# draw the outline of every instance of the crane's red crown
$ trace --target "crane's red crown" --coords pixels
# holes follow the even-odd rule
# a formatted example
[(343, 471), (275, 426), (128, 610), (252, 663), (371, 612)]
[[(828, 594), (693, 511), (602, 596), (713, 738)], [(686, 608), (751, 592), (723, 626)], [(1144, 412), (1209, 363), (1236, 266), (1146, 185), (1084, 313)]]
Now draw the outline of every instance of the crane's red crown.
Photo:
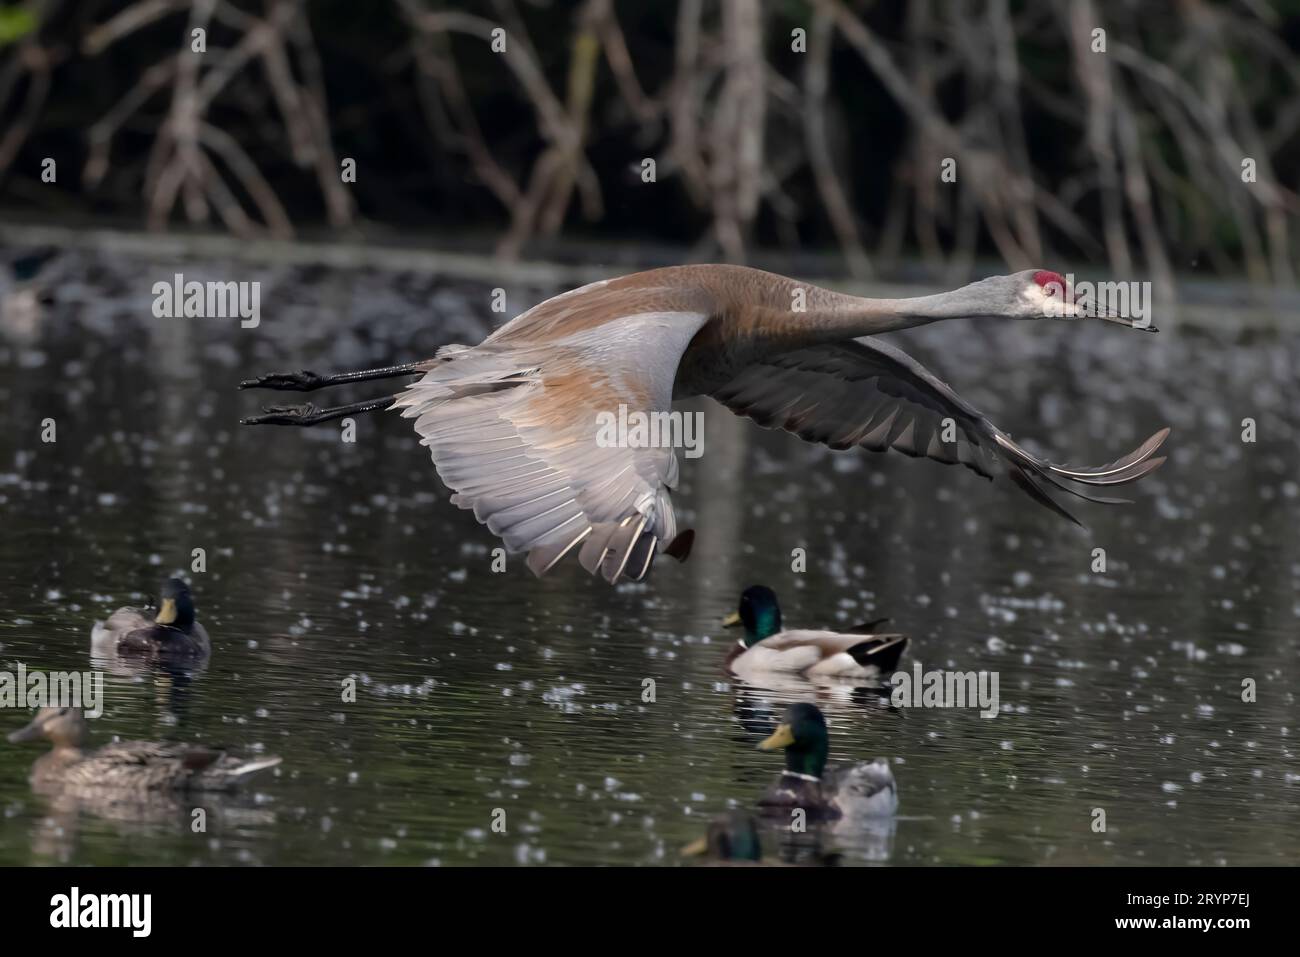
[(1065, 279), (1061, 274), (1046, 270), (1040, 270), (1034, 273), (1033, 278), (1034, 282), (1039, 286), (1046, 289), (1054, 282), (1063, 295), (1068, 287)]

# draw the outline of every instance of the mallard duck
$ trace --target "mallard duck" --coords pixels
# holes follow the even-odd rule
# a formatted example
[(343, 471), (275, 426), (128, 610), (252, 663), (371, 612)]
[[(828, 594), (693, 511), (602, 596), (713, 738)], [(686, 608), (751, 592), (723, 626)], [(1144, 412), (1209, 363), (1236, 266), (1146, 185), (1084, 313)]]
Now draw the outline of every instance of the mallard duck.
[(783, 631), (781, 613), (775, 592), (764, 586), (751, 586), (742, 593), (738, 610), (722, 620), (725, 627), (744, 626), (744, 634), (728, 653), (723, 665), (743, 677), (746, 673), (763, 672), (796, 673), (807, 677), (830, 676), (876, 678), (894, 671), (908, 642), (907, 636), (894, 633), (873, 633), (872, 629), (889, 620), (881, 619), (857, 626), (849, 633), (807, 630)]
[(759, 862), (763, 855), (756, 821), (751, 814), (740, 810), (733, 810), (711, 820), (705, 837), (698, 839), (681, 850), (682, 856), (703, 856), (713, 861), (742, 862)]
[(189, 661), (205, 659), (210, 655), (210, 642), (207, 632), (195, 619), (195, 609), (188, 586), (180, 579), (170, 578), (162, 586), (158, 611), (152, 619), (143, 609), (124, 607), (117, 610), (104, 622), (95, 621), (92, 631), (92, 652), (171, 661)]
[(680, 853), (682, 857), (703, 858), (702, 863), (713, 866), (818, 867), (835, 866), (841, 863), (841, 853), (824, 849), (816, 832), (806, 835), (794, 835), (784, 827), (778, 835), (777, 848), (773, 854), (764, 856), (758, 823), (751, 813), (737, 809), (716, 817), (709, 823), (706, 835), (683, 848)]
[(279, 765), (282, 758), (270, 755), (252, 759), (239, 758), (222, 750), (184, 744), (132, 741), (112, 743), (91, 751), (85, 747), (90, 731), (80, 708), (41, 708), (29, 725), (8, 735), (8, 742), (19, 743), (45, 738), (54, 745), (51, 751), (34, 762), (30, 783), (39, 790), (77, 789), (90, 791), (101, 789), (145, 791), (230, 791), (254, 773)]
[[(388, 367), (325, 375), (309, 371), (272, 373), (243, 381), (239, 387), (301, 391), (381, 379), (420, 376), (401, 393), (336, 407), (273, 406), (244, 424), (307, 426), (391, 408), (411, 419), (455, 505), (469, 510), (540, 576), (574, 553), (583, 568), (611, 583), (645, 577), (660, 552), (684, 561), (694, 532), (679, 528), (671, 495), (680, 474), (673, 436), (610, 435), (612, 421), (661, 434), (674, 400), (707, 395), (740, 415), (834, 449), (891, 450), (967, 467), (989, 480), (1004, 470), (1034, 501), (1079, 524), (1048, 492), (1055, 490), (1112, 505), (1072, 486), (1108, 487), (1139, 479), (1165, 461), (1153, 456), (1169, 432), (1165, 428), (1121, 460), (1096, 469), (1061, 466), (1029, 452), (915, 360), (876, 335), (957, 317), (1083, 318), (1063, 276), (1044, 269), (986, 278), (949, 292), (905, 299), (861, 298), (745, 266), (679, 265), (601, 281), (552, 297), (510, 320), (477, 345), (446, 344), (434, 357)], [(1148, 323), (1106, 313), (1098, 318), (1154, 331)]]
[(823, 714), (814, 704), (798, 703), (788, 709), (786, 720), (757, 747), (764, 751), (785, 749), (786, 768), (778, 782), (760, 799), (759, 806), (764, 813), (787, 813), (796, 808), (803, 809), (810, 819), (829, 820), (844, 818), (892, 816), (898, 806), (896, 783), (889, 765), (884, 759), (838, 768), (826, 768), (829, 745), (827, 726)]

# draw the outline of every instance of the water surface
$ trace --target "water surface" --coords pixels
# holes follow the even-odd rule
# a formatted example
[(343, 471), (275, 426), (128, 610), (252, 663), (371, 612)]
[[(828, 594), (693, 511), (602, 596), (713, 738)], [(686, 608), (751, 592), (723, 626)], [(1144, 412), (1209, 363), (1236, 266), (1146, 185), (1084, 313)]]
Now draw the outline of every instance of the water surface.
[[(406, 274), (163, 262), (79, 254), (50, 313), (0, 334), (0, 668), (88, 669), (90, 624), (122, 604), (144, 604), (167, 574), (185, 572), (216, 648), (209, 668), (192, 678), (110, 672), (96, 737), (179, 739), (283, 755), (284, 764), (238, 800), (206, 801), (207, 832), (194, 834), (186, 802), (124, 815), (32, 794), (25, 776), (39, 749), (0, 743), (0, 863), (670, 864), (716, 812), (753, 803), (778, 772), (780, 757), (754, 750), (787, 700), (817, 700), (832, 722), (832, 760), (889, 757), (901, 787), (900, 819), (885, 828), (798, 838), (769, 832), (767, 848), (801, 860), (816, 841), (846, 864), (1294, 864), (1300, 845), (1295, 679), (1300, 603), (1300, 419), (1295, 390), (1300, 324), (1219, 333), (1158, 317), (1159, 337), (1076, 323), (951, 322), (896, 338), (1005, 429), (1063, 460), (1097, 465), (1126, 452), (1162, 425), (1174, 426), (1166, 467), (1134, 487), (1129, 508), (1078, 507), (1090, 530), (1070, 528), (1007, 484), (927, 461), (814, 448), (705, 404), (704, 457), (683, 463), (678, 514), (700, 532), (689, 563), (660, 562), (648, 583), (610, 588), (571, 565), (536, 581), (516, 558), (502, 575), (490, 570), (495, 539), (448, 501), (408, 423), (391, 414), (359, 418), (355, 444), (341, 442), (339, 429), (253, 430), (237, 425), (259, 402), (233, 385), (250, 373), (285, 368), (345, 369), (425, 357), (444, 341), (476, 342), (492, 325), (489, 288)], [(836, 626), (885, 615), (914, 638), (905, 666), (998, 671), (1003, 713), (987, 721), (974, 710), (894, 709), (878, 694), (834, 687), (745, 688), (719, 668), (731, 635), (717, 625), (746, 584), (776, 588), (789, 625)], [(241, 330), (237, 321), (153, 319), (150, 286), (181, 268), (188, 277), (262, 280), (262, 326)], [(555, 290), (507, 287), (512, 314)], [(347, 402), (384, 392), (375, 382), (342, 393)], [(206, 550), (207, 572), (189, 574), (194, 548)], [(57, 423), (57, 443), (40, 441), (45, 418)], [(805, 549), (807, 571), (792, 572), (792, 550)], [(1105, 548), (1107, 572), (1093, 573), (1094, 549)], [(1242, 442), (1244, 418), (1254, 419), (1258, 441)], [(1241, 701), (1245, 678), (1256, 682), (1257, 702)], [(27, 716), (0, 710), (6, 732)]]

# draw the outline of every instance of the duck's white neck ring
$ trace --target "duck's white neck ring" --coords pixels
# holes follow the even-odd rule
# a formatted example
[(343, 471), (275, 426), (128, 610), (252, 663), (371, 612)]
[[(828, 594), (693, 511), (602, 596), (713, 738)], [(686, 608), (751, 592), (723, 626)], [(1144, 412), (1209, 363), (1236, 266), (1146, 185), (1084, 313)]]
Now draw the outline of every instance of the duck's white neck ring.
[(788, 776), (811, 782), (820, 783), (820, 777), (803, 773), (786, 770), (783, 772), (783, 776)]

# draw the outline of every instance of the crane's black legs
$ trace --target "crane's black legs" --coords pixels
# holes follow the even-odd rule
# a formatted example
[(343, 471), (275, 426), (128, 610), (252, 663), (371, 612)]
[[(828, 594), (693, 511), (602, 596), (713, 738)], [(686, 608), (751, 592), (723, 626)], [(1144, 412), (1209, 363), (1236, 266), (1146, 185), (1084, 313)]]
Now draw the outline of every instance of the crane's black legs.
[[(380, 379), (418, 375), (423, 372), (422, 363), (408, 363), (387, 367), (324, 375), (309, 371), (271, 373), (240, 382), (239, 389), (261, 388), (274, 390), (307, 392), (331, 386)], [(310, 403), (294, 406), (268, 406), (263, 409), (263, 414), (242, 419), (240, 424), (253, 425), (277, 425), (310, 426), (352, 415), (370, 413), (391, 407), (397, 397), (387, 396), (382, 398), (322, 409)]]
[(241, 381), (239, 389), (261, 388), (274, 390), (307, 392), (335, 385), (410, 375), (421, 374), (420, 363), (407, 363), (395, 366), (325, 375), (305, 370), (297, 372), (276, 372)]
[(395, 400), (394, 395), (381, 398), (337, 407), (321, 409), (310, 403), (294, 406), (269, 406), (264, 408), (264, 414), (242, 419), (240, 424), (251, 425), (269, 424), (274, 425), (310, 426), (348, 416), (368, 413), (390, 408)]

